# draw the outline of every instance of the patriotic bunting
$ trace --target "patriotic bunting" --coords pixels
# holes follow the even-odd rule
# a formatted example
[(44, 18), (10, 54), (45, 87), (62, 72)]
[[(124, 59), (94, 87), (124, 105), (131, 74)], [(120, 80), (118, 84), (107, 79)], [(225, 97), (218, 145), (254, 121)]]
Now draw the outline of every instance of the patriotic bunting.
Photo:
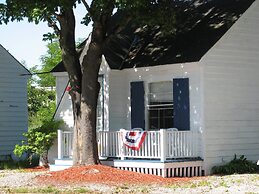
[(122, 140), (124, 144), (125, 145), (130, 148), (134, 150), (139, 150), (141, 146), (144, 141), (146, 136), (146, 132), (142, 131), (122, 131)]

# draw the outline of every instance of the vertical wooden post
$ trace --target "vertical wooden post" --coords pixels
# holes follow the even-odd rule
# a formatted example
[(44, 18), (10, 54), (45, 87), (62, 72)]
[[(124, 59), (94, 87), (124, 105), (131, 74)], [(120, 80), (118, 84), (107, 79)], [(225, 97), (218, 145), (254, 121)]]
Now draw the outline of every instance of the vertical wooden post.
[(166, 161), (167, 149), (167, 133), (166, 129), (160, 129), (160, 142), (161, 146), (160, 144), (161, 150), (160, 148), (161, 153), (160, 158), (161, 162), (165, 162)]
[(199, 140), (198, 138), (200, 138), (199, 132), (197, 131), (193, 132), (194, 134), (194, 138), (193, 138), (195, 142), (195, 150), (194, 154), (195, 152), (194, 156), (197, 157), (198, 157), (199, 153), (198, 155), (199, 150), (198, 152), (199, 144), (198, 146)]
[(121, 160), (125, 160), (125, 148), (123, 147), (125, 147), (123, 143), (122, 137), (123, 133), (125, 130), (126, 129), (120, 129), (120, 142), (119, 140), (120, 144), (120, 154)]
[(63, 156), (62, 152), (63, 154), (63, 149), (62, 134), (62, 130), (58, 129), (58, 159), (62, 159), (63, 158), (62, 154)]
[(98, 154), (99, 160), (101, 156), (102, 158), (102, 148), (101, 150), (102, 142), (102, 136), (101, 132), (103, 131), (97, 131), (97, 140), (98, 150)]

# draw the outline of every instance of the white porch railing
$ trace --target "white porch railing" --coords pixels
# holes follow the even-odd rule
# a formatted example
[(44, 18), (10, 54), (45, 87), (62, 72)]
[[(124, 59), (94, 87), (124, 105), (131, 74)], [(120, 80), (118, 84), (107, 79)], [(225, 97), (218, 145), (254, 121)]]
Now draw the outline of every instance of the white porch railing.
[(72, 153), (73, 137), (73, 132), (71, 131), (66, 131), (58, 130), (58, 159), (71, 158), (72, 158)]
[[(133, 150), (125, 146), (122, 142), (121, 131), (102, 131), (98, 132), (97, 136), (98, 140), (98, 151), (100, 157), (118, 157), (122, 159), (129, 158), (136, 158), (159, 159), (162, 161), (166, 161), (167, 159), (186, 158), (198, 157), (199, 155), (197, 146), (198, 136), (196, 132), (188, 131), (172, 131), (164, 129), (159, 130), (161, 131), (148, 131), (144, 142), (139, 150)], [(58, 133), (59, 145), (60, 145), (58, 150), (59, 152), (58, 156), (62, 158), (72, 158), (72, 132), (60, 131), (60, 129)]]

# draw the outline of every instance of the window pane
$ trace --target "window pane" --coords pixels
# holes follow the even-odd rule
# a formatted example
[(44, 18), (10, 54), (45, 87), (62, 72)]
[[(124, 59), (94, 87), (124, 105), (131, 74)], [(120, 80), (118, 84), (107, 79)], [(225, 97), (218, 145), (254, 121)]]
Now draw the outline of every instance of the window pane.
[(156, 109), (150, 109), (149, 113), (149, 117), (152, 118), (158, 118), (158, 110)]
[(170, 108), (169, 106), (168, 109), (164, 109), (161, 114), (160, 123), (161, 123), (160, 127), (161, 125), (161, 128), (172, 128), (173, 126), (173, 111), (172, 107)]
[(149, 120), (149, 124), (150, 128), (149, 126), (150, 130), (156, 129), (159, 129), (158, 123), (158, 119), (156, 118), (150, 118)]
[(166, 109), (163, 113), (165, 114), (162, 116), (166, 117), (170, 117), (173, 118), (173, 107), (172, 107), (168, 109)]

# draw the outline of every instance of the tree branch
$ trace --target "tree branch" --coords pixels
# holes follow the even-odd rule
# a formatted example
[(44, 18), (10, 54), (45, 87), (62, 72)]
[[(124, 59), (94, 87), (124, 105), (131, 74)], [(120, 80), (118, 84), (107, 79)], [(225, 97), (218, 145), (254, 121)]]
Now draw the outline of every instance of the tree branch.
[(87, 2), (85, 0), (81, 0), (89, 14), (90, 17), (92, 17), (91, 9)]
[(60, 34), (60, 30), (56, 24), (50, 17), (46, 17), (47, 23), (48, 21), (48, 26), (52, 28), (53, 28), (53, 29), (57, 36), (58, 35)]
[(114, 3), (115, 5), (115, 0), (108, 0), (108, 2), (106, 2), (106, 6), (104, 7), (103, 8), (103, 9), (100, 16), (100, 21), (107, 31), (107, 27), (108, 27), (107, 25), (109, 22), (111, 18), (112, 14), (113, 11), (115, 6)]
[(60, 15), (57, 19), (59, 21), (61, 30), (60, 31), (59, 41), (62, 52), (62, 59), (65, 67), (69, 75), (70, 83), (72, 87), (73, 92), (80, 93), (81, 93), (81, 81), (82, 75), (78, 54), (76, 51), (75, 40), (75, 18), (74, 13), (72, 8), (68, 8), (70, 9), (64, 9)]

